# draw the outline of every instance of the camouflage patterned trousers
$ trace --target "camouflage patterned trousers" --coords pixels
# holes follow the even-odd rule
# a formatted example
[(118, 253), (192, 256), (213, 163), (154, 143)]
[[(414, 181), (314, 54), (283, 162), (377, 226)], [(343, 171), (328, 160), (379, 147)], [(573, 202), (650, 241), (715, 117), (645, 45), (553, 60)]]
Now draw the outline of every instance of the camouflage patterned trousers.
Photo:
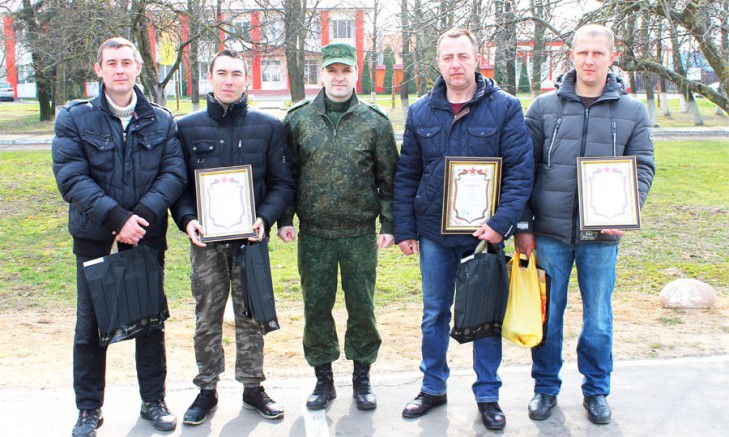
[(344, 346), (346, 358), (370, 364), (375, 362), (381, 341), (376, 324), (373, 299), (376, 277), (377, 256), (376, 237), (370, 234), (361, 236), (331, 239), (323, 238), (310, 234), (300, 232), (298, 248), (298, 264), (303, 294), (305, 317), (305, 324), (303, 342), (305, 357), (311, 367), (332, 362), (339, 358), (340, 351), (336, 328), (332, 313), (337, 291), (338, 268), (341, 268), (342, 285), (348, 316)]
[(223, 319), (226, 302), (232, 288), (232, 299), (235, 316), (236, 354), (235, 378), (245, 386), (255, 386), (265, 379), (263, 371), (263, 334), (253, 321), (247, 316), (243, 287), (240, 276), (240, 269), (235, 259), (239, 243), (209, 243), (204, 248), (191, 245), (191, 282), (192, 294), (196, 302), (196, 321), (194, 337), (194, 349), (199, 373), (193, 380), (194, 384), (203, 389), (214, 389), (221, 373), (225, 370), (224, 350), (222, 345)]

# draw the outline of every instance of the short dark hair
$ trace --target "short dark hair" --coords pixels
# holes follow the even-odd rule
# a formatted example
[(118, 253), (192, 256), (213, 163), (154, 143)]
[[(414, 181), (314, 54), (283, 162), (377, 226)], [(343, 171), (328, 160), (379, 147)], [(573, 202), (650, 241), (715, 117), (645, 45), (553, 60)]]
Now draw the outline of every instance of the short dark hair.
[(103, 51), (107, 49), (115, 49), (124, 47), (128, 47), (132, 49), (135, 62), (141, 65), (143, 61), (140, 53), (136, 46), (130, 41), (125, 38), (121, 37), (113, 37), (105, 41), (99, 46), (97, 54), (97, 62), (100, 66), (103, 61)]
[(243, 61), (243, 71), (247, 76), (247, 63), (240, 52), (230, 49), (224, 49), (215, 54), (215, 56), (211, 59), (208, 70), (212, 75), (215, 61), (220, 57), (230, 57), (235, 59), (239, 59)]
[(473, 46), (475, 55), (479, 54), (478, 53), (478, 44), (476, 36), (468, 29), (460, 28), (453, 28), (448, 30), (439, 36), (436, 47), (436, 56), (439, 56), (440, 45), (442, 41), (446, 38), (457, 38), (463, 36), (467, 36), (471, 42)]

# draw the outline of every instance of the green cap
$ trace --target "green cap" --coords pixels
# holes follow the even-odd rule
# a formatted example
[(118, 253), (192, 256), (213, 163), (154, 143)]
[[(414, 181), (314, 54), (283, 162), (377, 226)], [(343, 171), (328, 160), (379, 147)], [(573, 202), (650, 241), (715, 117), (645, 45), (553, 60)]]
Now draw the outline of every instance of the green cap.
[(351, 66), (355, 66), (357, 62), (356, 50), (352, 45), (341, 43), (334, 43), (322, 47), (322, 69), (332, 64), (339, 63)]

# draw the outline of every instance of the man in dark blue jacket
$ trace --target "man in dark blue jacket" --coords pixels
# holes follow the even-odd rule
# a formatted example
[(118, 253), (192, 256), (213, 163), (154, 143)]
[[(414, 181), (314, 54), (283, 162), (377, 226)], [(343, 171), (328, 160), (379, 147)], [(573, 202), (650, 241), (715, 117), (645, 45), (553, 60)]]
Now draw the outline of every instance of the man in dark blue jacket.
[[(88, 284), (83, 272), (83, 263), (108, 254), (116, 240), (120, 252), (138, 245), (147, 245), (157, 251), (159, 264), (163, 266), (166, 247), (167, 210), (181, 194), (186, 180), (185, 168), (174, 119), (168, 111), (147, 101), (134, 83), (142, 68), (142, 59), (135, 46), (124, 38), (111, 38), (99, 47), (95, 71), (103, 81), (98, 96), (91, 100), (74, 102), (64, 107), (57, 117), (52, 147), (53, 169), (59, 191), (69, 204), (69, 230), (73, 237), (73, 248), (77, 261), (77, 318), (74, 342), (74, 387), (79, 416), (73, 431), (73, 436), (92, 436), (103, 421), (101, 410), (104, 395), (106, 347), (100, 346), (98, 325)], [(152, 421), (155, 428), (166, 431), (176, 429), (176, 419), (168, 410), (165, 401), (166, 356), (163, 330), (153, 330), (147, 334), (136, 337), (136, 362), (142, 403), (141, 416)]]
[(223, 314), (228, 297), (232, 296), (236, 329), (236, 361), (235, 378), (244, 385), (243, 407), (257, 410), (265, 419), (278, 419), (284, 416), (283, 408), (271, 399), (260, 384), (265, 378), (263, 370), (263, 331), (249, 316), (244, 297), (245, 290), (236, 256), (240, 247), (248, 242), (240, 239), (202, 243), (203, 228), (198, 217), (194, 173), (196, 169), (223, 167), (250, 164), (252, 173), (256, 218), (253, 227), (257, 235), (249, 240), (256, 243), (267, 237), (270, 227), (293, 202), (294, 183), (284, 156), (287, 146), (286, 131), (282, 122), (271, 115), (249, 109), (244, 91), (247, 79), (245, 62), (240, 53), (230, 50), (222, 50), (211, 61), (207, 78), (214, 91), (207, 96), (207, 109), (195, 112), (179, 120), (179, 135), (188, 169), (188, 187), (171, 210), (177, 226), (191, 238), (191, 279), (192, 293), (196, 301), (196, 323), (194, 339), (195, 354), (199, 372), (193, 381), (200, 389), (200, 393), (186, 412), (182, 423), (188, 425), (199, 425), (205, 421), (209, 412), (215, 409), (218, 401), (216, 387), (225, 366), (222, 341)]
[[(420, 417), (432, 408), (446, 403), (446, 387), (449, 370), (446, 357), (449, 341), (450, 310), (454, 297), (455, 272), (464, 253), (473, 251), (480, 239), (497, 245), (510, 236), (531, 193), (533, 178), (532, 146), (518, 100), (502, 91), (476, 70), (480, 62), (475, 36), (467, 30), (454, 29), (442, 34), (438, 42), (437, 59), (441, 75), (431, 92), (414, 103), (409, 112), (395, 182), (394, 205), (395, 240), (405, 255), (420, 254), (423, 293), (422, 354), (421, 370), (424, 375), (420, 393), (403, 410), (403, 417)], [(493, 216), (472, 235), (445, 235), (441, 233), (445, 156), (462, 157), (502, 157), (502, 183), (499, 203)], [(477, 377), (473, 390), (483, 422), (487, 428), (496, 430), (505, 428), (505, 417), (498, 404), (501, 381), (497, 373), (501, 360), (501, 336), (491, 336), (474, 342), (474, 367)]]

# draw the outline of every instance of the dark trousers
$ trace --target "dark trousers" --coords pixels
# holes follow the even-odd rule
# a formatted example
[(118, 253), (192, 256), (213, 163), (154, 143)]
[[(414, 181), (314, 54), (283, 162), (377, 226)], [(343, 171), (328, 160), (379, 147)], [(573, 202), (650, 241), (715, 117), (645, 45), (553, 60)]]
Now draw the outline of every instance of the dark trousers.
[[(106, 254), (101, 254), (96, 257), (77, 256), (77, 317), (75, 331), (73, 355), (73, 374), (77, 409), (94, 409), (102, 407), (104, 398), (106, 357), (107, 347), (100, 347), (98, 325), (93, 306), (90, 289), (83, 272), (83, 263)], [(135, 338), (137, 375), (141, 399), (146, 402), (160, 399), (165, 397), (166, 361), (164, 335), (164, 330), (155, 330)], [(159, 264), (164, 267), (164, 251), (158, 251)], [(130, 248), (120, 244), (120, 250)]]

